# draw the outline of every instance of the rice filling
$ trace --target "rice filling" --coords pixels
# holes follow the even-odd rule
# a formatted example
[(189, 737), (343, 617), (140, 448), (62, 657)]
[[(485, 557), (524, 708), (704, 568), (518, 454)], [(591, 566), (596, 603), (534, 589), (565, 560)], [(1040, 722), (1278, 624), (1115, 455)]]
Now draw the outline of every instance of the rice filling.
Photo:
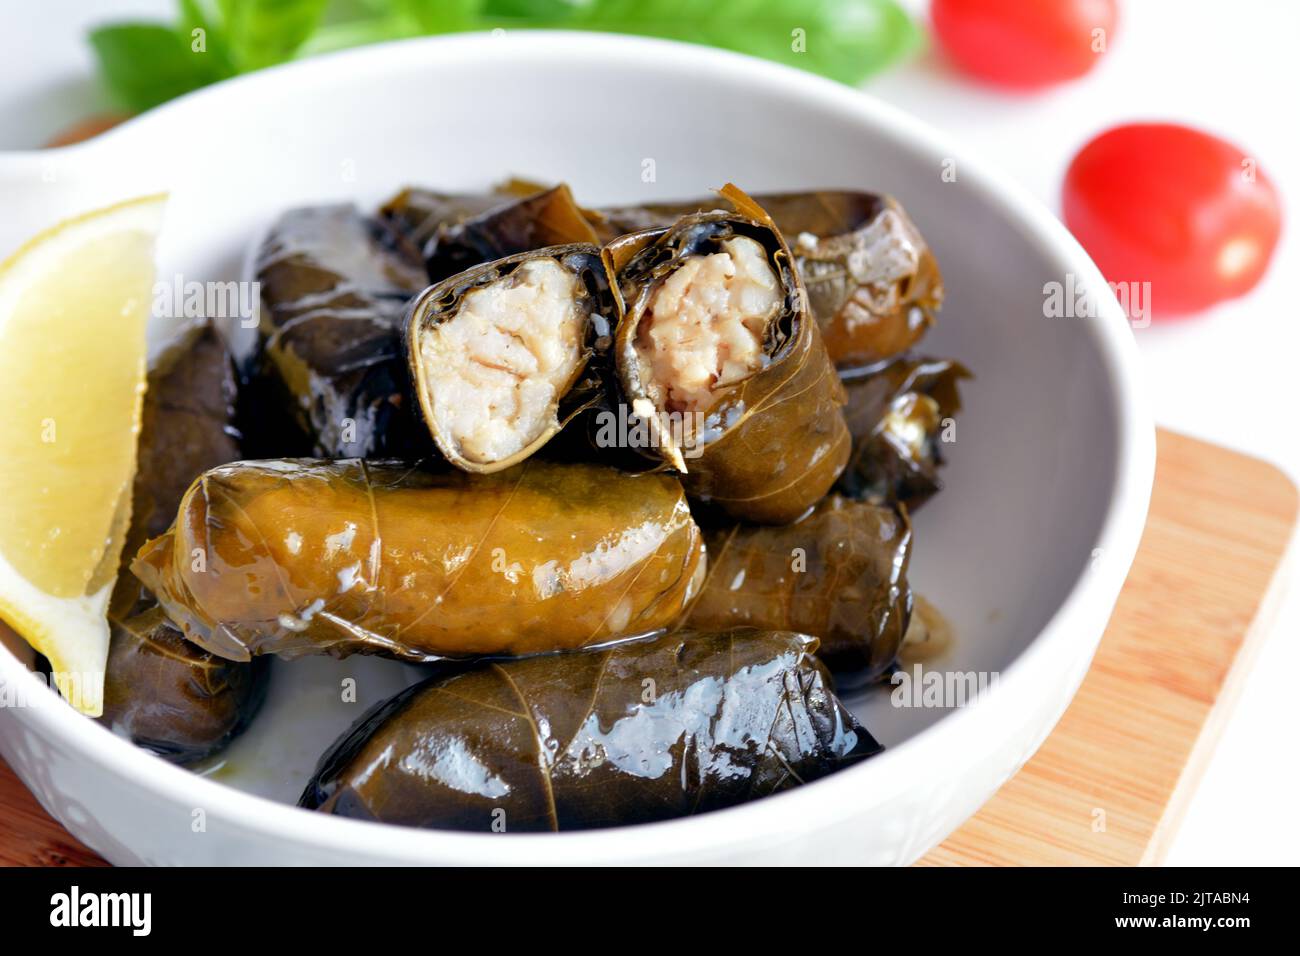
[(637, 330), (636, 345), (643, 387), (658, 408), (675, 413), (705, 412), (717, 401), (721, 388), (743, 379), (759, 369), (764, 361), (763, 344), (767, 327), (779, 311), (783, 299), (780, 283), (763, 247), (751, 238), (739, 236), (722, 241), (722, 251), (688, 258), (668, 276), (651, 297)]
[(426, 330), (419, 351), (426, 370), (426, 391), (440, 435), (447, 436), (466, 460), (484, 465), (501, 461), (525, 449), (556, 422), (556, 404), (575, 377), (584, 357), (583, 336), (586, 314), (580, 305), (579, 279), (552, 257), (524, 261), (509, 275), (466, 294), (453, 317)]

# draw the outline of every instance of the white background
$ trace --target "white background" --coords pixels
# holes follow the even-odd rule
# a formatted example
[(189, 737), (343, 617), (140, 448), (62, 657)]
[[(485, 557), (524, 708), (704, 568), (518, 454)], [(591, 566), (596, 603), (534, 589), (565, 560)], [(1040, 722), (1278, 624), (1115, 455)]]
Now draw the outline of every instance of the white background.
[[(1300, 218), (1300, 2), (1284, 0), (1126, 0), (1119, 29), (1098, 69), (1075, 84), (1033, 96), (1009, 95), (975, 87), (953, 74), (933, 52), (868, 84), (867, 89), (949, 133), (1032, 190), (1053, 210), (1059, 210), (1060, 178), (1073, 153), (1094, 134), (1117, 122), (1158, 118), (1184, 121), (1223, 135), (1254, 157), (1284, 195), (1284, 235), (1270, 273), (1252, 294), (1200, 317), (1137, 331), (1159, 423), (1272, 460), (1293, 476), (1300, 475), (1297, 396), (1300, 392), (1300, 309), (1295, 298)], [(1176, 864), (1300, 864), (1298, 712), (1300, 598), (1293, 595), (1284, 603), (1166, 862)], [(175, 0), (0, 0), (0, 149), (28, 149), (103, 105), (84, 38), (86, 26), (108, 19), (172, 16)], [(923, 15), (926, 0), (902, 0)]]

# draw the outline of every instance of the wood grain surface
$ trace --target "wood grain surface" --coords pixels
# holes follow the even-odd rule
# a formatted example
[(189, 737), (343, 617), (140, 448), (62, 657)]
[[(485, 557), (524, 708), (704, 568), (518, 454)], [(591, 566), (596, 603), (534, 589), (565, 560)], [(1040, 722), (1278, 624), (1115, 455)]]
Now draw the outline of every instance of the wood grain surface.
[[(1085, 683), (1053, 733), (1027, 765), (970, 820), (921, 861), (921, 865), (988, 865), (1157, 864), (1214, 746), (1287, 575), (1277, 573), (1296, 523), (1296, 487), (1271, 464), (1163, 430), (1159, 435), (1157, 471), (1149, 521), (1132, 570)], [(0, 762), (0, 865), (103, 865), (102, 861), (49, 817), (7, 766)]]
[(1133, 566), (1088, 675), (1065, 715), (1040, 750), (983, 808), (922, 861), (920, 865), (1147, 865), (1159, 863), (1215, 744), (1289, 576), (1282, 567), (1298, 514), (1295, 484), (1269, 463), (1163, 430), (1158, 435), (1157, 469), (1148, 523)]

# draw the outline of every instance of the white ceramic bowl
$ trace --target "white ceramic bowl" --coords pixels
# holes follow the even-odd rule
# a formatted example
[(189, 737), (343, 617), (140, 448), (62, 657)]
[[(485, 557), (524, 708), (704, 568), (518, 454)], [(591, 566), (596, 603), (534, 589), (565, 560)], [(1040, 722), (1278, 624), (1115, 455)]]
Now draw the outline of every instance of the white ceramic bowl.
[[(0, 709), (0, 750), (48, 810), (84, 842), (116, 863), (503, 863), (911, 862), (975, 811), (1033, 753), (1060, 716), (1085, 673), (1131, 562), (1144, 521), (1154, 464), (1153, 426), (1138, 384), (1136, 352), (1124, 317), (1086, 254), (1048, 212), (914, 119), (859, 93), (799, 72), (708, 49), (614, 36), (551, 33), (455, 36), (368, 48), (257, 74), (182, 98), (87, 144), (50, 152), (0, 155), (0, 254), (59, 218), (129, 196), (166, 189), (172, 194), (159, 256), (163, 277), (236, 278), (249, 240), (287, 205), (349, 198), (371, 205), (407, 182), (452, 190), (484, 187), (510, 175), (569, 181), (588, 204), (696, 196), (731, 179), (749, 191), (850, 186), (891, 193), (902, 201), (936, 249), (948, 286), (948, 302), (924, 351), (959, 358), (976, 371), (947, 468), (947, 491), (918, 514), (913, 583), (944, 610), (958, 640), (939, 668), (1001, 674), (996, 689), (974, 705), (953, 711), (893, 708), (880, 692), (853, 703), (889, 749), (883, 755), (809, 786), (724, 812), (659, 824), (563, 835), (495, 835), (406, 830), (312, 814), (255, 794), (288, 794), (303, 782), (227, 772), (247, 793), (155, 760), (52, 698), (10, 653), (0, 650), (0, 683), (23, 684), (33, 706)], [(1100, 306), (1094, 317), (1045, 318), (1043, 285), (1070, 278)], [(277, 686), (267, 724), (313, 714), (306, 690), (291, 681)], [(322, 743), (308, 739), (302, 753), (269, 759), (265, 744), (252, 744), (264, 775), (280, 764), (301, 776)]]

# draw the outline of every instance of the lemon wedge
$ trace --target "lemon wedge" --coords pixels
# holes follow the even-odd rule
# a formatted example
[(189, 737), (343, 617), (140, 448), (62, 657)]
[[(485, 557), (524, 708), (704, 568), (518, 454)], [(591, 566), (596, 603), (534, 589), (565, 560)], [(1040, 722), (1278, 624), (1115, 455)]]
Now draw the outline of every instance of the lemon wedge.
[(0, 402), (7, 434), (0, 472), (0, 616), (50, 661), (57, 688), (75, 708), (93, 717), (102, 713), (102, 689), (109, 639), (106, 611), (130, 514), (130, 495), (146, 370), (146, 324), (150, 314), (155, 272), (154, 251), (166, 197), (152, 196), (126, 202), (63, 222), (33, 238), (0, 266)]

